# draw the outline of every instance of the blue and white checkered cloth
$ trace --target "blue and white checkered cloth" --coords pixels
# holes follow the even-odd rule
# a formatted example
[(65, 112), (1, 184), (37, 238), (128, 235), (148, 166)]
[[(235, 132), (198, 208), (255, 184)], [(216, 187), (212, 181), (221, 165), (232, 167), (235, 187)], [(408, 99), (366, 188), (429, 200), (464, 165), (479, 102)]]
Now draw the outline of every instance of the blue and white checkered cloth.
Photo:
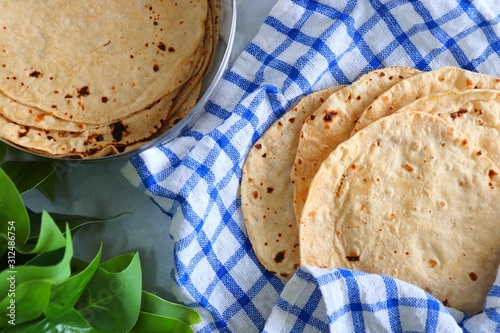
[(500, 279), (496, 281), (489, 294), (483, 312), (473, 317), (447, 307), (419, 288), (391, 278), (342, 269), (328, 270), (302, 266), (288, 283), (284, 283), (265, 270), (258, 262), (246, 235), (239, 194), (242, 167), (248, 150), (267, 128), (304, 95), (333, 85), (350, 83), (364, 73), (380, 67), (395, 65), (404, 65), (426, 70), (448, 65), (500, 76), (500, 0), (435, 0), (415, 1), (393, 0), (324, 0), (320, 1), (280, 0), (266, 19), (258, 34), (236, 61), (206, 106), (203, 118), (173, 141), (149, 150), (132, 158), (122, 172), (130, 182), (151, 196), (171, 220), (170, 232), (175, 243), (174, 289), (180, 301), (193, 307), (202, 314), (203, 322), (195, 327), (199, 332), (326, 332), (500, 332)]

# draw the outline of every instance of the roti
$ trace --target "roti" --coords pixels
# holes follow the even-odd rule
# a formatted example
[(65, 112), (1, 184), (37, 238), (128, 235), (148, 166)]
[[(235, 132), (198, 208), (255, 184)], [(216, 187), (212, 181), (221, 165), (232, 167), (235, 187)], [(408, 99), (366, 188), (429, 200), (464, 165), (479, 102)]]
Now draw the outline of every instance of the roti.
[(487, 89), (500, 90), (500, 78), (470, 71), (455, 67), (442, 67), (435, 70), (421, 73), (407, 80), (401, 82), (382, 94), (366, 108), (357, 122), (351, 134), (351, 136), (374, 121), (392, 113), (396, 110), (412, 102), (421, 97), (436, 93), (452, 90)]
[(313, 93), (301, 99), (296, 106), (286, 113), (274, 124), (267, 131), (251, 148), (244, 164), (241, 187), (242, 210), (246, 226), (247, 233), (256, 256), (266, 269), (270, 271), (281, 279), (287, 281), (293, 274), (300, 264), (298, 242), (298, 232), (296, 219), (293, 207), (293, 187), (289, 176), (292, 166), (301, 128), (304, 120), (326, 100), (334, 92), (341, 88), (334, 87)]
[[(4, 87), (0, 76), (0, 114), (0, 138), (10, 143), (39, 154), (56, 157), (90, 158), (116, 154), (136, 148), (166, 132), (190, 112), (198, 100), (204, 78), (212, 65), (220, 28), (220, 0), (209, 0), (194, 4), (147, 3), (138, 7), (137, 3), (118, 14), (105, 12), (117, 3), (109, 3), (96, 14), (96, 24), (111, 17), (129, 18), (135, 11), (136, 21), (149, 20), (151, 24), (142, 28), (141, 36), (128, 26), (117, 25), (122, 39), (128, 39), (114, 44), (108, 43), (95, 52), (103, 53), (103, 59), (112, 54), (117, 62), (127, 59), (121, 73), (133, 81), (129, 87), (123, 82), (112, 87), (114, 95), (103, 95), (100, 107), (92, 102), (90, 87), (99, 87), (105, 84), (114, 84), (115, 76), (104, 79), (98, 76), (100, 63), (95, 61), (95, 68), (84, 69), (88, 75), (97, 74), (90, 79), (99, 81), (99, 85), (89, 85), (76, 98), (80, 113), (75, 113), (71, 106), (76, 97), (68, 92), (64, 97), (66, 106), (62, 109), (53, 103), (48, 110), (47, 105), (51, 100), (45, 100), (40, 105), (29, 98), (42, 98), (48, 87), (53, 89), (52, 96), (64, 94), (64, 88), (56, 86), (69, 73), (65, 72), (74, 59), (65, 62), (63, 56), (57, 64), (40, 62), (40, 67), (56, 65), (61, 67), (59, 77), (48, 77), (49, 84), (39, 83), (46, 78), (44, 72), (37, 69), (28, 79), (38, 83), (29, 83), (21, 76), (13, 72), (15, 68), (8, 62), (19, 63), (25, 58), (11, 59), (10, 49), (15, 50), (25, 40), (8, 40), (13, 33), (6, 24), (3, 32), (6, 38), (4, 46), (6, 56), (1, 67), (9, 73), (4, 79)], [(152, 76), (141, 69), (126, 71), (127, 66), (147, 56), (148, 52), (164, 60), (154, 60), (155, 72), (160, 72), (160, 68), (176, 73), (166, 75), (170, 84), (162, 86), (164, 81), (155, 79), (152, 85), (161, 87), (162, 94), (150, 95), (147, 86), (140, 87), (141, 75)], [(121, 95), (132, 98), (133, 93), (129, 89), (144, 90), (140, 93), (140, 99), (147, 98), (148, 104), (141, 109), (131, 108), (120, 111)], [(14, 79), (24, 87), (21, 98), (8, 89)], [(148, 32), (154, 33), (156, 39), (141, 45), (146, 51), (130, 46), (149, 37)], [(18, 8), (12, 4), (4, 4), (5, 15), (19, 15)], [(65, 6), (58, 14), (55, 23), (65, 20), (69, 6)], [(63, 36), (52, 36), (45, 41), (52, 45), (59, 38), (67, 38), (68, 32), (62, 32)], [(118, 64), (111, 64), (105, 75), (114, 75), (112, 69)], [(65, 49), (53, 51), (61, 56), (70, 51)], [(112, 30), (108, 23), (102, 32), (114, 36), (107, 29)], [(195, 9), (189, 14), (182, 11), (194, 5)], [(37, 84), (44, 84), (44, 89), (31, 89)], [(45, 9), (50, 9), (58, 1), (51, 1)], [(81, 47), (95, 41), (83, 40)], [(194, 27), (202, 21), (202, 30)], [(181, 78), (173, 79), (181, 73), (187, 73)], [(43, 26), (40, 31), (55, 29)], [(115, 105), (112, 111), (105, 109), (110, 105)], [(186, 50), (191, 48), (195, 51), (188, 55)], [(78, 7), (93, 6), (93, 2)], [(174, 8), (167, 14), (163, 14), (170, 7)], [(88, 38), (83, 32), (80, 38)], [(130, 49), (123, 49), (124, 45), (129, 45)], [(148, 14), (143, 18), (144, 9)], [(192, 29), (186, 27), (194, 23)], [(35, 97), (25, 97), (33, 93)], [(182, 41), (177, 39), (181, 33)], [(167, 29), (176, 29), (172, 33)], [(33, 38), (28, 32), (27, 38)], [(50, 57), (44, 60), (49, 63)], [(184, 67), (179, 69), (176, 64)], [(126, 53), (125, 57), (119, 51)]]
[(362, 112), (369, 105), (382, 93), (404, 79), (419, 73), (415, 68), (402, 67), (390, 67), (369, 72), (361, 77), (356, 81), (329, 97), (324, 104), (307, 119), (302, 128), (291, 175), (294, 186), (294, 207), (297, 218), (299, 217), (308, 192), (310, 182), (322, 162), (334, 148), (348, 138)]
[[(191, 75), (199, 59), (205, 33), (205, 24), (209, 7), (207, 1), (188, 2), (184, 1), (136, 1), (125, 6), (119, 1), (98, 1), (72, 2), (53, 0), (21, 2), (13, 1), (3, 2), (0, 8), (2, 51), (2, 63), (0, 67), (0, 91), (10, 98), (26, 105), (32, 106), (65, 120), (95, 124), (109, 123), (123, 118), (147, 106), (181, 87)], [(21, 27), (36, 27), (36, 29), (21, 29)]]
[(462, 91), (449, 91), (442, 93), (425, 96), (403, 107), (395, 112), (416, 111), (427, 112), (444, 120), (451, 124), (456, 128), (481, 149), (481, 153), (490, 158), (495, 165), (500, 166), (500, 91), (483, 89), (474, 89)]
[(500, 212), (497, 208), (500, 186), (499, 169), (478, 147), (446, 121), (427, 113), (408, 111), (393, 114), (374, 122), (337, 147), (322, 164), (311, 184), (300, 222), (301, 263), (323, 267), (340, 267), (391, 276), (423, 288), (445, 304), (470, 314), (475, 314), (481, 310), (488, 292), (494, 280), (500, 260), (500, 235), (497, 231), (500, 225)]

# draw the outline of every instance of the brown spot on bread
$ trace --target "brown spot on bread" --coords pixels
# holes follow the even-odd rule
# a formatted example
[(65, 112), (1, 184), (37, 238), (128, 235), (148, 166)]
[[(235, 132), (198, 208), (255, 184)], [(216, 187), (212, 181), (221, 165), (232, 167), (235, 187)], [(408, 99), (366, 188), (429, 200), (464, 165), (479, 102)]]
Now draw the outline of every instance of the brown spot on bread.
[(409, 172), (412, 172), (414, 170), (412, 166), (408, 164), (404, 164), (402, 165), (403, 169), (404, 169)]
[(360, 257), (359, 253), (356, 252), (358, 251), (353, 250), (352, 249), (347, 257), (346, 255), (346, 259), (351, 262), (355, 262), (359, 261)]
[(470, 271), (469, 276), (472, 281), (476, 281), (478, 279), (478, 275), (476, 273), (472, 272), (471, 273)]
[(88, 86), (84, 86), (82, 87), (77, 89), (78, 96), (77, 96), (78, 98), (83, 97), (90, 95), (89, 87)]
[(284, 249), (283, 251), (277, 252), (274, 258), (274, 260), (276, 263), (280, 263), (285, 259), (286, 255), (286, 251)]
[(103, 103), (107, 103), (108, 102), (108, 98), (105, 96), (104, 96), (101, 98), (102, 102)]
[(160, 42), (159, 42), (157, 46), (160, 50), (165, 51), (166, 49), (166, 47), (164, 43)]
[(499, 173), (494, 170), (490, 169), (488, 173), (489, 178), (491, 179), (496, 176), (499, 175), (497, 174)]
[(432, 268), (433, 268), (438, 264), (435, 260), (431, 259), (428, 261), (428, 264), (431, 269)]
[(27, 135), (29, 131), (29, 127), (28, 126), (24, 126), (23, 129), (24, 130), (18, 131), (18, 137), (21, 138)]
[(272, 187), (267, 187), (266, 191), (267, 189), (267, 193), (271, 194), (274, 190), (274, 188)]
[(323, 120), (326, 122), (332, 122), (334, 119), (338, 114), (339, 113), (333, 110), (325, 110)]
[(114, 141), (118, 142), (122, 140), (123, 136), (127, 133), (127, 126), (125, 125), (120, 121), (119, 121), (110, 125), (112, 132), (112, 134)]
[(253, 191), (252, 194), (253, 198), (256, 199), (258, 198), (258, 191)]
[(457, 118), (462, 117), (468, 112), (466, 109), (459, 109), (459, 110), (450, 114), (451, 119), (454, 120)]
[(37, 78), (42, 77), (42, 73), (40, 71), (36, 71), (36, 70), (32, 72), (28, 75), (31, 77), (33, 77)]
[(261, 149), (262, 148), (262, 144), (258, 143), (259, 144), (255, 144), (255, 148), (257, 149)]

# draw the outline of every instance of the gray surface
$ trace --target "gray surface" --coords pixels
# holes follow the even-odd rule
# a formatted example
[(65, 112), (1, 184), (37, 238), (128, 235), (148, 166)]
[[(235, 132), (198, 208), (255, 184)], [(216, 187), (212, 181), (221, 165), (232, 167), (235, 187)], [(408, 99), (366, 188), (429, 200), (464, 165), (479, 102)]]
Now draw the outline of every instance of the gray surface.
[[(46, 210), (52, 212), (58, 212), (101, 217), (112, 216), (124, 212), (131, 213), (103, 223), (82, 227), (75, 235), (75, 253), (77, 257), (86, 260), (92, 259), (102, 242), (104, 259), (125, 253), (139, 251), (143, 270), (144, 289), (157, 292), (160, 296), (172, 299), (171, 290), (171, 272), (173, 265), (173, 245), (169, 233), (169, 219), (148, 197), (125, 180), (120, 171), (127, 160), (116, 160), (89, 164), (75, 163), (61, 168), (58, 174), (57, 193), (57, 200), (54, 205), (38, 192), (32, 191), (24, 195), (24, 199), (29, 208), (36, 211)], [(259, 0), (255, 1), (237, 0), (238, 15), (236, 37), (231, 65), (246, 45), (254, 37), (264, 19), (276, 1), (272, 0)], [(9, 155), (9, 159), (27, 159), (26, 155), (15, 151)]]

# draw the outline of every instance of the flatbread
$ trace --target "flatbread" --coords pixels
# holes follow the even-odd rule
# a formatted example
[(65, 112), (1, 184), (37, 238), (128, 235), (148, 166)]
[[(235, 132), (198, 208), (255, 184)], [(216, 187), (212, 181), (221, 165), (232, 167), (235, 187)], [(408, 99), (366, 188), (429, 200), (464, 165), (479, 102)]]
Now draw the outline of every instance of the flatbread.
[[(10, 143), (39, 154), (56, 157), (89, 158), (100, 157), (111, 154), (117, 154), (137, 147), (153, 139), (166, 132), (192, 110), (198, 100), (204, 78), (213, 63), (214, 53), (218, 42), (220, 27), (220, 0), (209, 0), (204, 25), (204, 32), (203, 39), (196, 48), (195, 54), (189, 65), (189, 75), (183, 83), (175, 90), (154, 101), (144, 108), (124, 117), (107, 121), (103, 118), (91, 118), (85, 122), (75, 121), (74, 114), (67, 114), (67, 118), (60, 118), (52, 112), (48, 112), (37, 107), (24, 104), (5, 95), (0, 93), (0, 138)], [(156, 44), (156, 54), (162, 55), (167, 46), (163, 44)], [(154, 4), (149, 4), (147, 10), (157, 14), (152, 8)], [(189, 24), (180, 17), (179, 25)], [(161, 25), (158, 18), (153, 18), (157, 25)], [(192, 35), (185, 38), (188, 42)], [(173, 53), (169, 48), (167, 52)], [(166, 30), (163, 34), (169, 34)], [(175, 67), (170, 69), (176, 71)]]
[(497, 207), (500, 188), (500, 170), (466, 137), (445, 121), (426, 113), (407, 111), (381, 118), (337, 147), (323, 163), (311, 183), (309, 195), (304, 206), (300, 222), (301, 263), (323, 267), (342, 267), (395, 277), (425, 289), (445, 304), (470, 314), (475, 314), (481, 310), (488, 292), (494, 280), (500, 260), (500, 235), (497, 231), (500, 226), (500, 211)]
[(442, 93), (425, 96), (397, 110), (396, 112), (415, 111), (427, 112), (444, 120), (451, 124), (481, 149), (482, 153), (491, 159), (495, 165), (500, 166), (500, 91), (483, 89), (472, 89), (461, 91), (449, 91)]
[(302, 124), (306, 118), (324, 102), (330, 95), (342, 87), (334, 87), (328, 89), (315, 92), (301, 99), (296, 106), (286, 113), (274, 124), (267, 131), (253, 146), (247, 156), (243, 169), (241, 188), (242, 211), (244, 215), (247, 233), (257, 258), (267, 269), (280, 278), (286, 281), (291, 277), (299, 265), (298, 231), (296, 219), (293, 207), (293, 189), (289, 174), (291, 170)]
[(0, 115), (0, 137), (12, 143), (35, 152), (43, 152), (47, 155), (54, 156), (68, 156), (84, 158), (94, 156), (97, 152), (109, 146), (115, 146), (116, 150), (107, 148), (108, 153), (122, 151), (126, 146), (140, 142), (157, 132), (162, 125), (162, 121), (170, 111), (174, 99), (164, 98), (150, 108), (147, 113), (139, 113), (117, 122), (76, 132), (48, 130), (16, 124)]
[(296, 216), (300, 216), (303, 204), (307, 196), (310, 182), (322, 162), (336, 146), (347, 139), (364, 109), (369, 105), (382, 93), (394, 85), (409, 77), (419, 73), (415, 68), (402, 67), (390, 67), (373, 71), (361, 76), (358, 80), (334, 94), (332, 94), (322, 106), (310, 116), (304, 124), (301, 132), (296, 155), (291, 174), (291, 178), (294, 184), (294, 205)]
[(1, 4), (0, 9), (2, 56), (0, 70), (0, 91), (10, 98), (26, 105), (36, 107), (61, 119), (94, 124), (108, 123), (120, 119), (145, 108), (153, 102), (178, 89), (189, 79), (199, 58), (200, 49), (205, 33), (205, 24), (209, 7), (208, 1), (137, 1), (124, 5), (119, 1), (98, 1), (70, 2), (59, 0), (44, 1), (8, 1)]
[(401, 82), (382, 94), (370, 105), (366, 109), (358, 120), (351, 134), (351, 136), (374, 121), (392, 113), (396, 110), (424, 96), (449, 90), (486, 89), (500, 90), (500, 78), (470, 71), (455, 67), (442, 67), (437, 69), (419, 74)]

